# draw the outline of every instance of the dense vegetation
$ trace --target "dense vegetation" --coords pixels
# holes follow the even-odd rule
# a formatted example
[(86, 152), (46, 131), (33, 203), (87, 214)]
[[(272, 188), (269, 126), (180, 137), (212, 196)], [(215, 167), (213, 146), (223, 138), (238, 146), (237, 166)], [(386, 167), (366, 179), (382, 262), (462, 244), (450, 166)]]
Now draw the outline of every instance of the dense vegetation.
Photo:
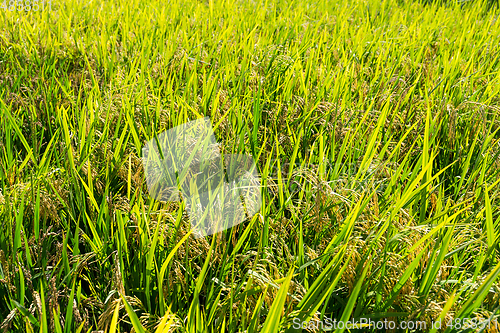
[[(450, 320), (482, 324), (497, 319), (500, 309), (500, 213), (500, 135), (499, 130), (500, 30), (499, 9), (481, 1), (440, 4), (396, 1), (246, 1), (126, 0), (98, 1), (54, 0), (44, 11), (0, 11), (0, 328), (7, 332), (131, 332), (276, 332), (296, 330), (293, 322), (319, 322), (329, 318), (346, 321), (367, 318), (397, 322), (416, 320), (430, 325), (441, 318), (443, 331), (461, 331), (465, 326), (446, 327)], [(194, 238), (182, 203), (156, 201), (147, 194), (140, 148), (155, 134), (204, 115), (210, 118), (223, 152), (250, 154), (257, 162), (263, 185), (261, 212), (233, 228), (206, 238)]]

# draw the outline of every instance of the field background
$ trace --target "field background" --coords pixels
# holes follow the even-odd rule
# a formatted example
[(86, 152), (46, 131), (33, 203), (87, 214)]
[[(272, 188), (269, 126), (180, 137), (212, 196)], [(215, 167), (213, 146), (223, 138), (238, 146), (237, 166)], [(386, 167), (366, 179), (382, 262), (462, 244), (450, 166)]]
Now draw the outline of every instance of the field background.
[[(441, 318), (444, 330), (462, 332), (466, 325), (494, 320), (500, 313), (500, 251), (499, 170), (500, 12), (494, 4), (479, 2), (425, 3), (397, 1), (183, 1), (94, 1), (55, 0), (43, 11), (0, 11), (0, 330), (7, 332), (172, 332), (294, 332), (293, 320), (357, 319), (420, 320), (428, 324)], [(193, 239), (183, 205), (155, 201), (148, 196), (141, 161), (141, 146), (155, 134), (202, 116), (209, 116), (224, 153), (249, 153), (257, 162), (263, 185), (262, 211), (238, 226), (207, 238)]]

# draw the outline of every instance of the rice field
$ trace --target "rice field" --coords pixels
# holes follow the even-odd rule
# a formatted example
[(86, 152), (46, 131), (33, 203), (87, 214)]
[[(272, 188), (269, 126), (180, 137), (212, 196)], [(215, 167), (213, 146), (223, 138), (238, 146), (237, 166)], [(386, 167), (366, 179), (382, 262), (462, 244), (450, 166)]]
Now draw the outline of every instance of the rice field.
[[(500, 10), (494, 1), (452, 1), (348, 0), (340, 2), (321, 0), (183, 0), (159, 1), (36, 0), (0, 2), (0, 332), (267, 332), (498, 332), (500, 312)], [(251, 155), (260, 177), (260, 210), (236, 226), (204, 237), (194, 237), (184, 201), (160, 201), (148, 192), (143, 161), (143, 145), (169, 129), (205, 117), (209, 120), (222, 153)]]

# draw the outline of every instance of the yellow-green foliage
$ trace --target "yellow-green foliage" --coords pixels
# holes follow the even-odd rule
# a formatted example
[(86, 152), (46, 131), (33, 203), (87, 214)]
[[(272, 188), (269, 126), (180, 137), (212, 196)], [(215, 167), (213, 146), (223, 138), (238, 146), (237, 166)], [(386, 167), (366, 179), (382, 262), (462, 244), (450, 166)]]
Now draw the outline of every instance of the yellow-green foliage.
[[(500, 303), (499, 198), (500, 10), (486, 2), (342, 1), (312, 0), (266, 1), (52, 0), (43, 11), (0, 9), (0, 330), (15, 332), (171, 332), (292, 332), (294, 320), (315, 322), (323, 319), (354, 320), (369, 316), (389, 321), (420, 320), (428, 325), (441, 317), (444, 330), (451, 319), (496, 320)], [(247, 153), (257, 161), (263, 188), (262, 211), (233, 228), (206, 238), (194, 239), (182, 203), (155, 201), (148, 196), (141, 161), (141, 146), (156, 133), (202, 116), (209, 116), (225, 153)]]

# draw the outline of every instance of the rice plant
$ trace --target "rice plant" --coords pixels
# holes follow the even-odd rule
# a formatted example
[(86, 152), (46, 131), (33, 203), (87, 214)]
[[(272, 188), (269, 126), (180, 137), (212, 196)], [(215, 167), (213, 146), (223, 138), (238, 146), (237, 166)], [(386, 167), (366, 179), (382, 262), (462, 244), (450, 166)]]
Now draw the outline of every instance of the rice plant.
[[(394, 0), (349, 0), (340, 2), (295, 0), (244, 1), (240, 0), (104, 1), (53, 0), (0, 2), (0, 331), (9, 332), (258, 332), (380, 331), (379, 322), (391, 323), (382, 331), (413, 332), (499, 331), (500, 308), (500, 185), (500, 10), (489, 1), (405, 2)], [(262, 191), (260, 210), (238, 225), (205, 237), (193, 236), (185, 201), (163, 201), (151, 196), (146, 183), (142, 147), (161, 133), (204, 116), (209, 118), (222, 154), (245, 154), (255, 160)]]

